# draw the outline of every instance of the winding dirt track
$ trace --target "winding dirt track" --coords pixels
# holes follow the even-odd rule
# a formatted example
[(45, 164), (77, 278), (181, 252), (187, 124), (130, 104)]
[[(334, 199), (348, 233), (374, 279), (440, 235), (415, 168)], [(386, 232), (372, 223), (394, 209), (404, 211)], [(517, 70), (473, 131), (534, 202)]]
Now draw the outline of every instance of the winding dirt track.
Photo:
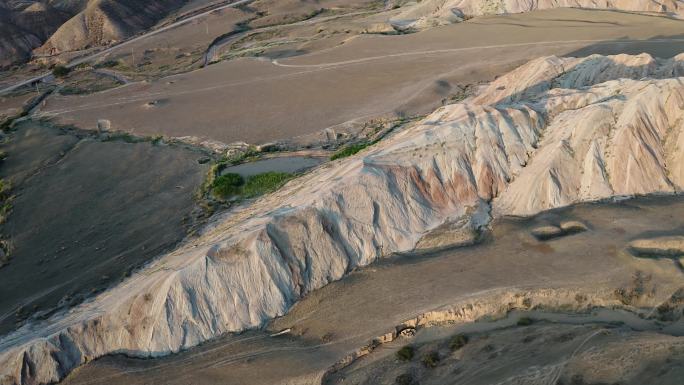
[(671, 38), (669, 39), (654, 39), (648, 40), (624, 39), (617, 41), (605, 41), (605, 39), (581, 40), (563, 40), (547, 41), (524, 43), (516, 43), (458, 48), (408, 52), (367, 57), (358, 59), (334, 62), (314, 64), (292, 64), (282, 63), (277, 59), (270, 61), (277, 66), (291, 68), (315, 68), (336, 67), (359, 64), (377, 60), (415, 56), (448, 54), (471, 51), (499, 49), (506, 48), (517, 48), (530, 47), (544, 45), (556, 46), (563, 45), (576, 45), (581, 44), (604, 45), (608, 46), (618, 44), (648, 44), (679, 43), (684, 42), (684, 38)]

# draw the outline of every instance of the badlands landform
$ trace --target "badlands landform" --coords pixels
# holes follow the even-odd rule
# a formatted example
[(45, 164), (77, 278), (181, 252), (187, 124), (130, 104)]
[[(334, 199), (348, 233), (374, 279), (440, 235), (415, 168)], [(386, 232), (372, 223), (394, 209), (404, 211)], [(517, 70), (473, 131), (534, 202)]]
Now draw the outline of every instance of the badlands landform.
[(515, 384), (678, 383), (682, 374), (684, 240), (680, 192), (684, 187), (684, 40), (681, 2), (424, 1), (416, 3), (259, 1), (234, 3), (205, 1), (130, 3), (116, 1), (7, 3), (7, 14), (36, 12), (69, 20), (29, 41), (34, 52), (5, 41), (19, 54), (1, 77), (3, 132), (0, 196), (0, 384), (196, 384)]

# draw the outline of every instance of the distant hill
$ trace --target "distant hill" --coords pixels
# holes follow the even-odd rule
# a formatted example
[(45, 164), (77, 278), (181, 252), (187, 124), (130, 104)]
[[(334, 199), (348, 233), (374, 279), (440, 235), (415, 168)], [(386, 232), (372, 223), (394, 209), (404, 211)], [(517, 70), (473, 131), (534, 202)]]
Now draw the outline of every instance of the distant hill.
[(421, 29), (432, 26), (462, 21), (465, 18), (476, 16), (513, 13), (519, 13), (556, 8), (579, 8), (617, 10), (632, 12), (647, 12), (663, 14), (679, 18), (684, 17), (684, 0), (422, 0), (413, 5), (402, 8), (402, 12), (393, 18), (393, 23), (399, 27), (415, 29)]
[(170, 12), (177, 9), (185, 4), (188, 0), (90, 0), (82, 10), (60, 26), (37, 52), (41, 53), (50, 54), (77, 50), (93, 46), (105, 45), (128, 37), (151, 27)]
[(88, 47), (102, 45), (121, 40), (152, 27), (156, 23), (171, 12), (186, 4), (188, 0), (44, 0), (37, 1), (24, 0), (0, 0), (0, 67), (5, 68), (13, 64), (24, 62), (30, 58), (34, 52), (38, 54), (52, 54), (82, 49)]
[(18, 62), (24, 61), (30, 57), (33, 49), (39, 46), (63, 23), (70, 18), (69, 7), (56, 7), (50, 2), (12, 1), (0, 1), (0, 67), (5, 67)]

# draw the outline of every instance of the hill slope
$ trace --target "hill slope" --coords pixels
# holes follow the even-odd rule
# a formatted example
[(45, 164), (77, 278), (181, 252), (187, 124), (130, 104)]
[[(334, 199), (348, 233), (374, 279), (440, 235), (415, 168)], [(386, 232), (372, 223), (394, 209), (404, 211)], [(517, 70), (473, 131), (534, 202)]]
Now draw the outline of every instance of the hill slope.
[(24, 61), (30, 58), (31, 51), (42, 44), (61, 24), (69, 18), (68, 10), (53, 6), (46, 2), (8, 2), (0, 3), (0, 68)]
[(39, 324), (28, 325), (0, 339), (0, 384), (39, 384), (55, 382), (81, 363), (114, 351), (143, 356), (156, 356), (190, 347), (220, 334), (258, 326), (266, 320), (285, 313), (303, 295), (341, 277), (355, 267), (367, 265), (389, 253), (413, 250), (430, 231), (448, 226), (464, 238), (489, 221), (490, 215), (527, 214), (572, 203), (620, 195), (678, 192), (684, 190), (684, 145), (684, 81), (684, 56), (661, 62), (647, 55), (594, 56), (582, 59), (549, 57), (535, 60), (500, 79), (466, 102), (442, 107), (416, 125), (399, 133), (359, 155), (319, 169), (286, 185), (283, 189), (242, 210), (216, 220), (199, 239), (162, 258), (112, 290), (70, 311)]
[(132, 0), (89, 0), (84, 9), (60, 26), (37, 52), (46, 54), (77, 50), (93, 46), (105, 45), (123, 39), (152, 27), (157, 22), (170, 12), (185, 4), (187, 0), (152, 0), (143, 2)]
[(520, 13), (546, 9), (571, 7), (578, 8), (619, 10), (633, 12), (645, 12), (663, 14), (680, 18), (684, 16), (684, 2), (679, 0), (531, 0), (424, 0), (406, 8), (397, 16), (393, 17), (393, 22), (398, 26), (406, 28), (423, 28), (436, 25), (460, 21), (467, 17), (495, 14)]
[(9, 1), (0, 3), (0, 68), (23, 62), (29, 59), (34, 49), (39, 48), (36, 52), (44, 55), (82, 49), (91, 46), (101, 45), (120, 40), (150, 28), (165, 16), (188, 2), (187, 0), (156, 0), (146, 1), (124, 0), (35, 0), (33, 1)]

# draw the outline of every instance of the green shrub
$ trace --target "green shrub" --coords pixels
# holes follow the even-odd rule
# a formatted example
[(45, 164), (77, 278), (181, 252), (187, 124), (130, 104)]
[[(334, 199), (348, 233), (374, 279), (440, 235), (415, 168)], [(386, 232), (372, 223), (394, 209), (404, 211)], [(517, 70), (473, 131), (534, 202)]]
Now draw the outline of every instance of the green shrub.
[(534, 321), (532, 318), (526, 317), (522, 317), (517, 321), (517, 325), (520, 326), (527, 326), (532, 325)]
[(52, 69), (52, 73), (55, 77), (59, 77), (58, 78), (67, 76), (71, 71), (69, 68), (62, 65), (57, 65)]
[(360, 143), (354, 144), (344, 147), (333, 154), (330, 158), (332, 160), (348, 157), (357, 153), (366, 148), (372, 144), (371, 142), (364, 142)]
[(265, 194), (276, 190), (286, 183), (293, 175), (289, 173), (277, 172), (264, 172), (266, 173), (259, 174), (249, 177), (247, 181), (242, 188), (242, 195), (247, 198)]
[(214, 179), (211, 190), (214, 196), (223, 199), (233, 196), (240, 194), (240, 188), (244, 183), (244, 179), (238, 174), (228, 173), (217, 177)]
[(464, 347), (468, 342), (468, 338), (467, 336), (462, 334), (458, 334), (451, 338), (450, 342), (449, 343), (449, 347), (452, 351), (456, 351)]
[(437, 351), (433, 351), (424, 355), (421, 360), (423, 364), (426, 368), (433, 368), (437, 366), (440, 360), (440, 359), (439, 355)]
[(116, 59), (112, 59), (101, 62), (95, 65), (95, 68), (112, 68), (120, 65), (121, 64), (120, 60)]
[(407, 345), (398, 350), (396, 354), (397, 358), (402, 361), (409, 361), (413, 358), (414, 354), (414, 349), (411, 345)]

